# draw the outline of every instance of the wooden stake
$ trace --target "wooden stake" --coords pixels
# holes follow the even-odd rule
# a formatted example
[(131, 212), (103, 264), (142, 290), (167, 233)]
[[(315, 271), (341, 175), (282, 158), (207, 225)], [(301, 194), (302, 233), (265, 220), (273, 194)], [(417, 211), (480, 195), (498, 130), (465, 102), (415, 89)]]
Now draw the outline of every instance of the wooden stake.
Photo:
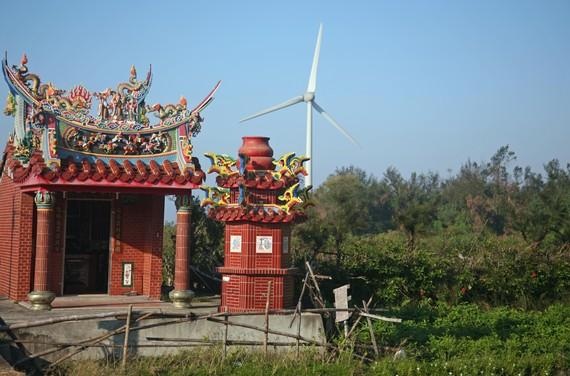
[[(324, 347), (331, 349), (339, 349), (335, 346), (327, 342), (322, 343), (306, 337), (293, 335), (285, 332), (269, 329), (268, 332), (275, 335), (282, 336), (290, 338), (298, 338), (306, 343)], [(231, 322), (230, 325), (232, 325), (249, 329), (264, 332), (267, 330), (265, 328), (247, 324), (234, 322)], [(368, 361), (372, 361), (372, 359), (360, 355), (352, 352), (352, 355), (360, 359)], [(218, 318), (210, 317), (205, 320), (221, 323), (225, 322)]]
[[(15, 369), (16, 365), (25, 363), (30, 362), (32, 368), (40, 374), (41, 374), (41, 370), (34, 360), (34, 358), (30, 356), (29, 352), (23, 344), (19, 342), (17, 337), (9, 328), (6, 333), (12, 341), (16, 343), (16, 346), (20, 352), (23, 358), (22, 360), (18, 361), (11, 366)], [(4, 325), (6, 324), (0, 316), (0, 324)]]
[(297, 326), (297, 330), (296, 347), (296, 352), (297, 358), (299, 358), (300, 352), (300, 337), (301, 327), (302, 315), (300, 309), (299, 310), (299, 318)]
[(125, 369), (127, 361), (128, 353), (128, 343), (129, 339), (130, 327), (132, 311), (132, 304), (129, 306), (127, 315), (125, 332), (124, 339), (123, 350), (122, 365), (123, 369)]
[(360, 316), (360, 314), (352, 326), (347, 335), (347, 337), (349, 337), (351, 336), (353, 332), (356, 328), (358, 324), (361, 320), (363, 316)]
[(227, 314), (228, 310), (228, 308), (226, 305), (225, 310), (226, 314), (224, 317), (224, 323), (225, 327), (224, 331), (223, 348), (223, 353), (224, 359), (225, 359), (227, 355), (227, 351), (228, 331), (229, 326), (228, 322), (229, 318)]
[(360, 311), (359, 314), (362, 316), (369, 318), (371, 318), (383, 321), (397, 323), (401, 323), (402, 321), (402, 319), (396, 318), (392, 318), (381, 316), (371, 314), (367, 312)]
[[(109, 333), (84, 341), (87, 344), (91, 345), (99, 343), (117, 334), (121, 334), (125, 329), (126, 325), (125, 325)], [(88, 348), (88, 347), (84, 346), (80, 346), (79, 348), (75, 350), (70, 353), (65, 355), (57, 360), (51, 364), (51, 368), (55, 366)], [(137, 321), (143, 320), (148, 315), (149, 316), (153, 313), (149, 313), (140, 317)]]
[(123, 312), (107, 312), (105, 313), (92, 314), (84, 315), (73, 315), (33, 321), (23, 322), (7, 325), (6, 326), (3, 322), (0, 326), (0, 332), (5, 331), (18, 329), (35, 327), (48, 325), (62, 322), (86, 320), (102, 318), (114, 317), (125, 313)]
[(325, 308), (324, 300), (321, 292), (316, 278), (310, 265), (308, 261), (306, 261), (306, 264), (309, 274), (310, 275), (314, 285), (314, 287), (317, 293), (316, 296), (317, 299), (322, 308)]
[(304, 279), (303, 280), (303, 284), (302, 288), (297, 305), (296, 306), (293, 317), (289, 325), (290, 329), (296, 318), (298, 313), (301, 311), (302, 305), (302, 301), (306, 287), (307, 287), (307, 283), (309, 276), (309, 272), (307, 272)]
[(264, 350), (266, 357), (268, 353), (268, 346), (269, 324), (269, 313), (270, 301), (271, 289), (273, 281), (269, 280), (268, 283), (266, 300), (265, 311), (265, 329), (264, 346)]
[[(380, 356), (379, 355), (379, 352), (375, 337), (371, 319), (367, 316), (366, 318), (368, 325), (372, 343), (373, 347), (376, 357)], [(363, 300), (362, 300), (364, 312), (368, 313), (368, 304)], [(369, 303), (371, 303), (371, 299), (370, 297)]]

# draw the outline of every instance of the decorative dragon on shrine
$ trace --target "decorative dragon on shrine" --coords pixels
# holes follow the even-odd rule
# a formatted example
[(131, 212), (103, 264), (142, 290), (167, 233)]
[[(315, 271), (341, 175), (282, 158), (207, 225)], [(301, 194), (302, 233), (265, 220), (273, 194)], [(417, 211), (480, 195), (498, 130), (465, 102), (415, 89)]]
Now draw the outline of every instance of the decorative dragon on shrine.
[[(295, 217), (298, 213), (303, 213), (306, 208), (313, 205), (309, 197), (309, 192), (312, 187), (300, 188), (300, 181), (297, 176), (307, 175), (303, 164), (310, 158), (303, 156), (297, 157), (295, 153), (287, 153), (272, 162), (276, 170), (246, 170), (248, 157), (240, 155), (239, 163), (233, 158), (225, 154), (204, 153), (211, 163), (208, 173), (218, 173), (217, 179), (218, 187), (202, 187), (207, 193), (207, 197), (200, 203), (204, 207), (210, 207), (213, 216), (220, 215), (225, 210), (231, 210), (233, 214), (250, 215), (249, 213), (255, 213), (272, 219), (277, 218), (280, 214)], [(229, 194), (232, 190), (236, 191), (234, 196)], [(269, 195), (260, 192), (276, 192)]]
[(206, 153), (204, 154), (211, 162), (211, 166), (207, 173), (211, 173), (214, 172), (218, 174), (223, 177), (238, 175), (239, 171), (235, 169), (236, 165), (236, 160), (229, 156), (225, 154)]
[(210, 206), (210, 205), (214, 207), (223, 206), (230, 204), (230, 190), (226, 188), (203, 186), (202, 185), (201, 189), (206, 192), (206, 198), (203, 199), (200, 204), (201, 207)]
[[(91, 91), (80, 85), (64, 90), (49, 82), (42, 82), (39, 75), (31, 72), (28, 67), (28, 57), (24, 53), (19, 65), (9, 66), (6, 57), (2, 61), (2, 70), (10, 89), (4, 110), (4, 115), (16, 117), (14, 143), (21, 144), (27, 132), (31, 131), (44, 147), (45, 159), (58, 163), (59, 159), (68, 157), (81, 158), (77, 155), (92, 155), (102, 159), (108, 156), (140, 157), (149, 156), (174, 156), (180, 165), (191, 165), (193, 160), (191, 138), (199, 134), (203, 120), (201, 113), (213, 100), (221, 82), (218, 82), (205, 98), (192, 108), (188, 108), (188, 100), (182, 96), (177, 104), (163, 104), (157, 103), (151, 106), (146, 104), (146, 97), (149, 92), (152, 81), (152, 66), (143, 80), (138, 78), (135, 66), (131, 66), (128, 81), (119, 83), (114, 89), (109, 87), (101, 91)], [(150, 121), (148, 113), (152, 113), (159, 119), (158, 123)]]
[(285, 154), (272, 163), (276, 166), (277, 171), (273, 173), (274, 178), (278, 179), (284, 176), (290, 177), (294, 177), (300, 174), (307, 176), (307, 171), (302, 164), (311, 159), (305, 156), (301, 156), (297, 157), (293, 152)]

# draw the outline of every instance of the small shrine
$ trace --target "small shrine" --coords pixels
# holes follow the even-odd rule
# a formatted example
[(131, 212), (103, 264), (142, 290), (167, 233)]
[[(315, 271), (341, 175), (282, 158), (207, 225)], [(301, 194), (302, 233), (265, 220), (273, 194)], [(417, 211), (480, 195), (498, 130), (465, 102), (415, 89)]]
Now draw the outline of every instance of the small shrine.
[(192, 155), (192, 138), (200, 132), (203, 120), (200, 114), (212, 101), (220, 82), (196, 106), (188, 107), (188, 101), (183, 97), (175, 104), (146, 104), (152, 81), (152, 69), (141, 79), (133, 65), (126, 81), (100, 91), (91, 91), (80, 85), (64, 90), (28, 70), (28, 60), (25, 54), (19, 65), (9, 66), (6, 57), (2, 63), (2, 70), (10, 91), (3, 114), (13, 117), (14, 127), (4, 151), (0, 166), (0, 293), (16, 301), (29, 300), (33, 309), (48, 309), (55, 296), (81, 294), (137, 294), (160, 298), (162, 277), (162, 244), (165, 195), (177, 195), (177, 251), (174, 298), (179, 306), (186, 306), (192, 294), (188, 290), (189, 235), (190, 231), (189, 206), (192, 190), (200, 188), (205, 178), (198, 159)]
[(308, 199), (308, 188), (300, 188), (300, 176), (306, 174), (303, 164), (308, 158), (289, 153), (274, 161), (268, 137), (243, 137), (243, 144), (239, 150), (237, 160), (227, 155), (206, 154), (213, 164), (207, 173), (216, 172), (216, 187), (201, 186), (208, 194), (201, 204), (208, 207), (209, 216), (225, 223), (225, 235), (224, 266), (217, 269), (222, 275), (222, 298), (220, 310), (233, 312), (240, 311), (263, 311), (268, 301), (270, 310), (294, 307), (294, 278), (297, 273), (296, 269), (291, 267), (290, 243), (292, 225), (305, 219), (304, 209), (311, 203)]

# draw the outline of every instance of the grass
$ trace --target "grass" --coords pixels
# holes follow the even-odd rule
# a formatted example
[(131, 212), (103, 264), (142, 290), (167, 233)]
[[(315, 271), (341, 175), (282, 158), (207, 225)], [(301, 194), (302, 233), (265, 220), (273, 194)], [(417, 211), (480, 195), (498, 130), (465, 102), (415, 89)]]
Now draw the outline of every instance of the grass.
[(354, 349), (360, 349), (362, 345), (370, 345), (367, 326), (362, 326), (356, 340), (337, 339), (337, 344), (342, 350), (339, 355), (324, 354), (308, 347), (297, 360), (294, 352), (279, 352), (268, 355), (235, 348), (224, 358), (220, 347), (202, 348), (162, 357), (135, 358), (130, 360), (126, 369), (122, 371), (120, 363), (103, 361), (69, 361), (50, 371), (52, 375), (107, 375), (111, 376), (152, 375), (383, 375), (462, 375), (570, 375), (570, 305), (553, 305), (543, 311), (524, 311), (505, 307), (484, 309), (472, 304), (463, 304), (455, 306), (438, 306), (404, 307), (390, 314), (402, 318), (403, 322), (398, 325), (376, 322), (374, 330), (381, 346), (394, 348), (403, 347), (407, 353), (407, 359), (394, 360), (388, 353), (371, 363), (364, 363), (353, 356)]

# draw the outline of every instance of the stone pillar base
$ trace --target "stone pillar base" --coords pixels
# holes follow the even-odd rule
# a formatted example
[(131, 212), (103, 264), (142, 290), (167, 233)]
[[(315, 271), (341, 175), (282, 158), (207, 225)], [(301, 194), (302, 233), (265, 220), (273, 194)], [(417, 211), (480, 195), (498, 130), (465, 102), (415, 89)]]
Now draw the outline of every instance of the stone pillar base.
[(28, 294), (28, 298), (31, 305), (31, 310), (51, 310), (51, 303), (55, 298), (55, 294), (50, 291), (33, 291)]
[(195, 295), (194, 291), (188, 290), (174, 290), (169, 293), (169, 297), (173, 304), (177, 308), (191, 308), (191, 302)]

